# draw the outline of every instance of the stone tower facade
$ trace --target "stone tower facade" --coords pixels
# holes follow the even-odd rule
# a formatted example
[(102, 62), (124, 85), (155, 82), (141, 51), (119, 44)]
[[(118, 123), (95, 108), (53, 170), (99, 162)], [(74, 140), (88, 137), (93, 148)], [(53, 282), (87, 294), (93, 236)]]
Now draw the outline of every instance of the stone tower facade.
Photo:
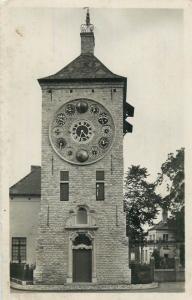
[(86, 24), (81, 26), (81, 55), (57, 73), (48, 77), (39, 80), (42, 91), (42, 157), (41, 190), (41, 207), (39, 221), (39, 228), (36, 255), (36, 268), (34, 274), (34, 284), (71, 284), (84, 281), (88, 284), (127, 284), (131, 283), (128, 255), (128, 239), (126, 235), (126, 221), (123, 209), (123, 136), (127, 131), (131, 131), (130, 126), (125, 119), (131, 113), (130, 106), (126, 102), (126, 78), (113, 73), (102, 64), (94, 55), (94, 48), (95, 42), (94, 38), (93, 27), (90, 23), (89, 12), (87, 12)]

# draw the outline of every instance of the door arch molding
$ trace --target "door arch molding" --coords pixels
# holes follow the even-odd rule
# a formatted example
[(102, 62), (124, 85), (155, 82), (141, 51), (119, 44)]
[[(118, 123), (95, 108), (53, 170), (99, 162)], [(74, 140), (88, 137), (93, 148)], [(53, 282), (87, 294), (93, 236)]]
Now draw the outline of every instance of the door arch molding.
[[(71, 233), (71, 235), (69, 236), (69, 240), (68, 259), (68, 270), (67, 283), (72, 283), (73, 281), (73, 249), (92, 249), (92, 278), (91, 282), (93, 283), (97, 282), (96, 271), (96, 262), (95, 243), (95, 239), (94, 234), (88, 231), (78, 231)], [(76, 246), (74, 245), (73, 244), (75, 240), (79, 235), (80, 234), (84, 234), (90, 239), (91, 243), (91, 245), (88, 245), (80, 244)]]

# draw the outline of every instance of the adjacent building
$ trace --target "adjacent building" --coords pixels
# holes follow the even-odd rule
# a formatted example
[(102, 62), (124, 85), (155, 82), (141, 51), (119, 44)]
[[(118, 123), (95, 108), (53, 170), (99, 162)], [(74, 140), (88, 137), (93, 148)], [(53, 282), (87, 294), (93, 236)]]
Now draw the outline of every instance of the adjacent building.
[(157, 224), (148, 230), (148, 236), (147, 234), (146, 244), (142, 249), (142, 261), (145, 263), (150, 263), (150, 259), (155, 249), (158, 250), (160, 257), (165, 259), (170, 258), (174, 258), (176, 255), (177, 244), (176, 243), (175, 227), (173, 224), (167, 217), (167, 212), (163, 212), (163, 219)]
[(144, 243), (136, 245), (132, 245), (130, 249), (130, 258), (131, 262), (135, 262), (145, 264), (149, 264), (152, 256), (153, 256), (155, 250), (157, 251), (161, 261), (167, 261), (177, 256), (180, 257), (179, 249), (181, 244), (176, 241), (176, 232), (175, 223), (168, 218), (168, 214), (167, 210), (162, 210), (162, 220), (156, 224), (147, 231), (146, 237)]
[(31, 166), (31, 172), (10, 188), (10, 246), (10, 261), (16, 263), (26, 263), (30, 265), (35, 265), (35, 258), (36, 244), (38, 224), (38, 217), (40, 208), (41, 186), (41, 166)]

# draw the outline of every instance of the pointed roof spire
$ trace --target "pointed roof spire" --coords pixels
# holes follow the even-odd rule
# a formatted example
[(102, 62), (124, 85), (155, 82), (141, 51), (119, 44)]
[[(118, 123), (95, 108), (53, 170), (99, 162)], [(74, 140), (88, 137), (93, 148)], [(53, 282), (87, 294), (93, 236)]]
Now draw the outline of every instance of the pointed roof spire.
[(95, 39), (94, 38), (94, 27), (90, 22), (90, 18), (89, 7), (84, 7), (84, 9), (87, 9), (86, 16), (85, 24), (82, 24), (81, 27), (81, 34), (80, 32), (81, 40), (81, 54), (94, 54)]
[(93, 24), (90, 23), (90, 18), (89, 7), (84, 7), (84, 9), (87, 9), (86, 16), (86, 24), (82, 24), (81, 27), (81, 33), (89, 33), (93, 32), (94, 28)]
[(87, 26), (90, 25), (90, 20), (89, 7), (87, 7), (86, 21), (86, 24)]

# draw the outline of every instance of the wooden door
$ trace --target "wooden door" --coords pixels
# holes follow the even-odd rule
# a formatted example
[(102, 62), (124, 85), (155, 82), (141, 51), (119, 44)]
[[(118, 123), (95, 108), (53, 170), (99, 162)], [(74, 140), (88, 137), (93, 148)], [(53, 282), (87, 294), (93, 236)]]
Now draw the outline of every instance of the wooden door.
[(90, 249), (73, 249), (73, 282), (91, 282), (92, 280), (92, 250)]

